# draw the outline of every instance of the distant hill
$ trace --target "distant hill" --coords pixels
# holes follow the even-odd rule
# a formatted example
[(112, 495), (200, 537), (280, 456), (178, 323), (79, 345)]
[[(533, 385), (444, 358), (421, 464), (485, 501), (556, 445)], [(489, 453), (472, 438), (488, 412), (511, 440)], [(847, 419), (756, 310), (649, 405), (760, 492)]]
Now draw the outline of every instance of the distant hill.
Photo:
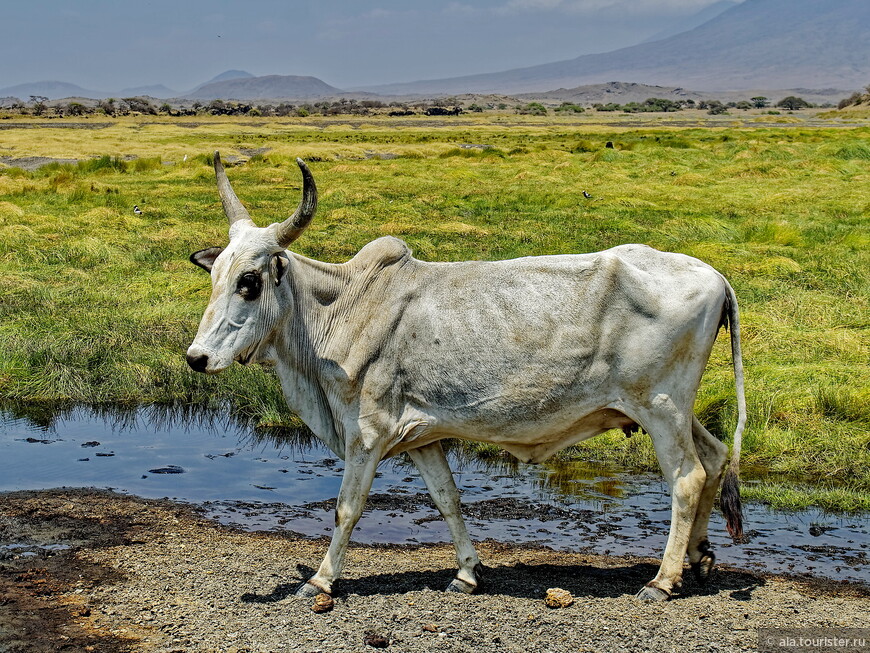
[(568, 89), (562, 88), (549, 91), (514, 95), (517, 99), (529, 101), (556, 102), (571, 102), (582, 106), (586, 106), (596, 103), (606, 104), (611, 103), (623, 104), (631, 102), (642, 102), (649, 98), (662, 98), (674, 101), (687, 100), (697, 101), (707, 99), (718, 99), (713, 93), (695, 91), (678, 87), (668, 87), (615, 81), (603, 84), (585, 85)]
[(216, 76), (207, 82), (205, 84), (235, 79), (252, 78), (256, 76), (246, 71), (238, 70), (228, 70)]
[(674, 100), (698, 100), (710, 98), (710, 94), (688, 90), (681, 87), (670, 87), (614, 81), (602, 84), (580, 86), (568, 89), (564, 88), (549, 91), (524, 94), (516, 94), (516, 98), (524, 100), (552, 101), (571, 102), (582, 105), (587, 105), (595, 103), (614, 103), (623, 104), (631, 102), (642, 102), (649, 98), (660, 98)]
[(161, 84), (157, 85), (143, 86), (123, 89), (119, 92), (118, 97), (142, 97), (146, 96), (161, 99), (171, 98), (179, 94), (178, 92), (168, 88)]
[(235, 79), (248, 79), (256, 77), (248, 72), (240, 70), (228, 70), (193, 88), (193, 90), (180, 94), (182, 95), (189, 96), (203, 87), (214, 83), (227, 81)]
[(101, 98), (108, 97), (106, 93), (100, 91), (88, 90), (74, 84), (57, 81), (43, 81), (39, 82), (21, 84), (0, 89), (0, 96), (13, 96), (27, 102), (31, 95), (47, 97), (52, 100), (70, 97), (80, 97)]
[(101, 99), (111, 97), (117, 98), (132, 97), (150, 97), (160, 99), (173, 98), (179, 96), (186, 96), (207, 85), (214, 83), (246, 78), (250, 79), (254, 78), (253, 74), (240, 70), (229, 70), (198, 86), (192, 91), (184, 93), (168, 88), (161, 84), (126, 88), (121, 90), (101, 91), (86, 89), (75, 84), (58, 81), (45, 81), (21, 84), (0, 89), (0, 97), (5, 96), (14, 97), (27, 102), (31, 95), (47, 97), (51, 100), (74, 98), (80, 98)]
[(518, 100), (538, 101), (546, 103), (569, 102), (584, 106), (598, 103), (605, 104), (609, 103), (624, 104), (632, 102), (642, 102), (650, 98), (662, 98), (674, 101), (687, 100), (718, 100), (723, 102), (745, 100), (758, 96), (765, 96), (775, 102), (789, 95), (795, 95), (815, 104), (836, 103), (844, 97), (844, 90), (828, 89), (781, 89), (768, 96), (769, 91), (761, 89), (751, 89), (732, 91), (700, 91), (680, 87), (652, 85), (615, 81), (602, 84), (584, 85), (571, 88), (562, 88), (548, 91), (517, 94), (512, 96)]
[(601, 54), (579, 56), (574, 59), (497, 73), (369, 87), (361, 90), (390, 95), (411, 94), (417, 95), (452, 94), (469, 92), (514, 94), (600, 83), (616, 79), (660, 85), (693, 88), (701, 91), (739, 89), (827, 88), (851, 89), (863, 87), (870, 79), (870, 0), (746, 0), (696, 28), (652, 43), (646, 43)]
[(327, 84), (318, 78), (307, 76), (295, 76), (267, 75), (269, 76), (234, 78), (205, 84), (190, 92), (184, 94), (184, 98), (204, 100), (222, 99), (226, 100), (287, 99), (311, 99), (342, 94), (341, 90)]

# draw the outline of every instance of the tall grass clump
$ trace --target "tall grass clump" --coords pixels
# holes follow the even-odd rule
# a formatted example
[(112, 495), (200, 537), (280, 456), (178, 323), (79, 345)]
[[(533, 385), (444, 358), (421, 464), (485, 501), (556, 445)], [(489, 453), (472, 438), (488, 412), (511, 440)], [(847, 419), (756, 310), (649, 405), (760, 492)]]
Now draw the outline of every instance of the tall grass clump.
[(832, 385), (824, 385), (817, 389), (815, 395), (815, 402), (818, 412), (827, 419), (837, 420), (847, 422), (864, 423), (870, 430), (870, 392), (852, 389), (848, 387)]
[(835, 158), (847, 160), (870, 160), (870, 146), (862, 142), (857, 142), (844, 145), (835, 150), (833, 154)]
[(127, 171), (127, 162), (116, 156), (104, 155), (100, 157), (79, 162), (76, 166), (77, 173), (86, 174), (95, 173), (103, 171), (114, 172), (120, 172), (122, 173)]

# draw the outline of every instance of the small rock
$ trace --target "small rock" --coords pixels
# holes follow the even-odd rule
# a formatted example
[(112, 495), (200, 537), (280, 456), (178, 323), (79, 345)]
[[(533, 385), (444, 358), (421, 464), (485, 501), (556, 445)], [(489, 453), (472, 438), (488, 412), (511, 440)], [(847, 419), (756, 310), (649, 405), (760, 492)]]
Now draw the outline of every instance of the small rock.
[(312, 610), (316, 613), (324, 613), (333, 609), (334, 605), (334, 601), (331, 596), (325, 593), (321, 593), (316, 595)]
[(385, 637), (381, 635), (374, 633), (369, 633), (365, 635), (363, 641), (365, 645), (371, 646), (375, 648), (387, 648), (389, 645), (389, 640)]
[(186, 472), (183, 468), (177, 465), (166, 465), (168, 466), (147, 470), (152, 474), (180, 474)]
[(547, 590), (545, 598), (545, 604), (550, 608), (562, 608), (567, 607), (573, 604), (574, 598), (569, 591), (559, 588), (551, 588)]
[(429, 624), (426, 624), (422, 627), (423, 631), (430, 632), (438, 632), (438, 628), (436, 624), (432, 623), (427, 623)]

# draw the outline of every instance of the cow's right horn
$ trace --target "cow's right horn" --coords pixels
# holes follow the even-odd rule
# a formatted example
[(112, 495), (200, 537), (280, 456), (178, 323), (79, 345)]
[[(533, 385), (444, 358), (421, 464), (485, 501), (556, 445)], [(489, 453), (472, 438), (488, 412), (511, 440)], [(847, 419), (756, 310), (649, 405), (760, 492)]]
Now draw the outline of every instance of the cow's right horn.
[(301, 170), (303, 177), (303, 196), (295, 212), (284, 222), (275, 225), (276, 237), (280, 247), (286, 247), (300, 236), (311, 221), (315, 213), (317, 205), (317, 191), (313, 176), (309, 169), (302, 159), (298, 158), (296, 160)]
[(214, 168), (216, 176), (218, 189), (225, 214), (231, 227), (238, 222), (245, 221), (253, 225), (254, 224), (247, 211), (234, 192), (230, 184), (220, 159), (219, 151), (215, 151), (213, 158)]

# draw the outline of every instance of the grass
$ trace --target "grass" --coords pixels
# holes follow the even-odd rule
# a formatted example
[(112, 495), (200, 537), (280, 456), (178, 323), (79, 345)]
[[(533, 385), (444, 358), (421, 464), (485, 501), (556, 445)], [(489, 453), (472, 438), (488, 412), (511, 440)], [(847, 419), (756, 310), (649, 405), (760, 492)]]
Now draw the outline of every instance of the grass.
[(763, 482), (759, 483), (745, 484), (740, 488), (743, 501), (763, 503), (776, 510), (795, 511), (814, 507), (833, 512), (870, 512), (870, 493), (860, 487), (811, 484), (788, 484), (780, 482)]
[[(418, 257), (429, 260), (493, 259), (540, 254), (594, 251), (630, 241), (700, 257), (726, 274), (741, 302), (749, 416), (742, 461), (767, 474), (765, 497), (776, 496), (781, 479), (798, 475), (818, 505), (865, 508), (870, 485), (870, 198), (867, 120), (790, 117), (786, 124), (696, 116), (597, 116), (591, 113), (571, 117), (479, 116), (447, 119), (411, 118), (197, 119), (196, 123), (149, 118), (118, 119), (96, 129), (5, 128), (0, 155), (79, 159), (76, 165), (51, 164), (33, 172), (0, 167), (0, 395), (14, 401), (228, 406), (265, 426), (295, 425), (272, 376), (263, 370), (236, 367), (213, 379), (188, 371), (183, 358), (208, 298), (209, 277), (186, 262), (189, 252), (226, 241), (226, 228), (208, 161), (213, 150), (247, 159), (246, 151), (270, 148), (229, 171), (234, 187), (261, 225), (285, 217), (298, 200), (301, 182), (294, 157), (309, 160), (321, 192), (319, 212), (310, 230), (293, 246), (299, 253), (335, 263), (348, 259), (369, 240), (388, 233), (405, 239)], [(737, 420), (728, 339), (720, 338), (698, 396), (697, 413), (712, 432), (728, 442)], [(649, 438), (610, 433), (560, 454), (643, 468), (656, 467)]]

